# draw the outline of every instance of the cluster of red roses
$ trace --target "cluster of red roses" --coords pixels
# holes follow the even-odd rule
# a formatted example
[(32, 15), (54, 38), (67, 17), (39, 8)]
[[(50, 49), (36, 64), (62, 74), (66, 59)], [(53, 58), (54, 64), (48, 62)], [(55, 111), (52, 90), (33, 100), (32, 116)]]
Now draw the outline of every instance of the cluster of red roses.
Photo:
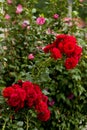
[(43, 94), (39, 86), (30, 82), (31, 81), (24, 81), (26, 82), (21, 81), (19, 82), (17, 83), (19, 84), (13, 84), (13, 85), (6, 88), (4, 88), (3, 93), (4, 98), (8, 99), (6, 100), (9, 106), (13, 107), (17, 112), (20, 109), (25, 107), (26, 105), (30, 110), (30, 108), (34, 108), (37, 113), (37, 117), (42, 121), (47, 121), (50, 117), (50, 109), (49, 111), (47, 103), (48, 101), (48, 97)]
[(48, 44), (44, 49), (45, 54), (46, 53), (50, 52), (51, 54), (51, 58), (52, 56), (55, 60), (63, 58), (61, 57), (64, 56), (65, 56), (65, 60), (64, 62), (66, 69), (73, 69), (78, 63), (81, 56), (82, 50), (82, 48), (81, 47), (77, 45), (77, 41), (75, 37), (70, 35), (62, 34), (58, 35), (57, 35), (55, 40), (52, 44)]

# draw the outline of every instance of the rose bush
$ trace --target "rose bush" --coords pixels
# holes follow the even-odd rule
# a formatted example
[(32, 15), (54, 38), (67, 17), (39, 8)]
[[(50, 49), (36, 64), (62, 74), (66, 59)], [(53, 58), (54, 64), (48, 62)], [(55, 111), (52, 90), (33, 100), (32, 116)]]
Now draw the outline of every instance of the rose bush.
[(87, 48), (85, 36), (86, 29), (79, 26), (75, 19), (79, 18), (80, 14), (78, 13), (79, 7), (83, 7), (84, 2), (77, 1), (73, 2), (72, 18), (68, 17), (68, 8), (64, 8), (68, 6), (68, 1), (62, 0), (62, 2), (55, 0), (37, 1), (39, 0), (27, 1), (29, 0), (24, 1), (20, 0), (19, 1), (11, 0), (7, 0), (0, 4), (3, 9), (3, 13), (1, 13), (1, 19), (0, 26), (2, 29), (0, 33), (3, 34), (0, 38), (0, 68), (0, 86), (1, 90), (0, 97), (0, 128), (3, 130), (29, 130), (49, 130), (47, 129), (54, 130), (58, 129), (61, 130), (77, 130), (82, 129), (85, 125), (87, 121), (87, 113), (86, 109), (87, 105), (87, 87), (86, 89), (87, 83)]

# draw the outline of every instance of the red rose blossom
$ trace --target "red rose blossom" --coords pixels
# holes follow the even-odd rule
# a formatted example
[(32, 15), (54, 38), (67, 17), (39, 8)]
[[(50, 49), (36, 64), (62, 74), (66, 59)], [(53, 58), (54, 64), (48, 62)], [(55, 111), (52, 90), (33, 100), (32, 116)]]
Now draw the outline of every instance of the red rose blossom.
[(61, 41), (58, 45), (59, 50), (63, 53), (64, 51), (64, 43), (62, 42)]
[(28, 91), (34, 87), (32, 83), (30, 81), (26, 81), (22, 83), (22, 87), (26, 92), (27, 94), (28, 92)]
[(42, 101), (44, 101), (47, 105), (48, 99), (48, 97), (46, 95), (42, 94)]
[(72, 42), (66, 42), (68, 43), (64, 44), (64, 53), (68, 56), (69, 56), (74, 52), (76, 44)]
[(10, 86), (10, 87), (5, 88), (2, 93), (5, 98), (10, 98), (11, 94), (14, 93), (15, 90)]
[(36, 115), (38, 115), (38, 119), (42, 121), (47, 121), (50, 117), (50, 110), (49, 112), (47, 104), (45, 102), (41, 101), (42, 102), (38, 102), (35, 107), (36, 110), (38, 114)]
[(46, 121), (49, 120), (50, 116), (50, 110), (47, 109), (46, 111), (39, 113), (38, 114), (38, 119), (42, 121)]
[(38, 102), (42, 100), (42, 93), (40, 87), (36, 84), (32, 84), (34, 85), (34, 89), (37, 95), (36, 103), (37, 105), (37, 101)]
[(59, 49), (55, 48), (54, 48), (50, 50), (51, 54), (51, 58), (52, 57), (56, 60), (63, 57), (62, 56), (62, 55)]
[(61, 35), (57, 35), (56, 38), (57, 41), (63, 41), (66, 37), (66, 35), (64, 34), (59, 34)]
[(75, 50), (72, 55), (74, 57), (78, 57), (78, 61), (80, 59), (82, 51), (82, 47), (81, 47), (77, 45), (75, 46)]
[(48, 53), (51, 49), (52, 47), (53, 49), (53, 45), (49, 44), (43, 49), (45, 53)]
[(15, 107), (16, 111), (17, 110), (24, 107), (24, 102), (26, 98), (26, 93), (23, 89), (19, 88), (20, 89), (16, 89), (12, 94), (11, 92), (11, 95), (7, 102), (11, 107)]
[(12, 86), (15, 90), (16, 89), (20, 88), (20, 85), (18, 84), (12, 84)]
[(35, 106), (35, 110), (36, 108), (37, 112), (42, 112), (46, 110), (44, 109), (48, 109), (48, 107), (46, 103), (42, 101), (38, 102)]
[(77, 41), (75, 37), (71, 35), (65, 35), (64, 41), (66, 45), (68, 42), (72, 42), (73, 44), (77, 44)]
[(76, 67), (76, 66), (78, 63), (78, 59), (73, 57), (69, 58), (68, 57), (65, 61), (65, 66), (67, 70), (72, 69), (75, 67)]
[(32, 106), (33, 108), (33, 104), (34, 105), (37, 98), (37, 95), (34, 89), (32, 88), (30, 89), (29, 89), (27, 93), (27, 97), (26, 102), (27, 102), (27, 106), (31, 108)]

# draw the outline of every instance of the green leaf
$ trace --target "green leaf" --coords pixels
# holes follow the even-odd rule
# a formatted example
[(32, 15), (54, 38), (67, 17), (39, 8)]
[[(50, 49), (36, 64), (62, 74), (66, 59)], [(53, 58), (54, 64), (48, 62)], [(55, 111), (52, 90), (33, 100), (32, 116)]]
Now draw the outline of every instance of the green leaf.
[(22, 128), (17, 128), (17, 130), (25, 130)]
[(46, 95), (49, 95), (50, 93), (46, 90), (45, 89), (41, 91)]
[(23, 126), (24, 122), (23, 124), (23, 121), (18, 121), (17, 124), (17, 126)]
[(32, 11), (32, 13), (36, 13), (36, 8), (33, 8)]

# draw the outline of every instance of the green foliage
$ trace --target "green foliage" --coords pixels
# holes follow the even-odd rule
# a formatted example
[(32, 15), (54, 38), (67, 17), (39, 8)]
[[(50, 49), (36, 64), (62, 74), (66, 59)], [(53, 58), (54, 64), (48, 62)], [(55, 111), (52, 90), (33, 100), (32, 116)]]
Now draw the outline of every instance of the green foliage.
[[(8, 5), (6, 0), (2, 3), (0, 1), (0, 6), (4, 8), (4, 13), (0, 13), (0, 28), (3, 28), (0, 31), (0, 89), (11, 84), (16, 82), (21, 79), (25, 81), (25, 80), (29, 80), (40, 85), (43, 93), (49, 96), (49, 101), (55, 101), (54, 105), (49, 107), (51, 111), (51, 117), (49, 121), (45, 122), (41, 122), (36, 119), (36, 113), (32, 110), (28, 110), (26, 109), (15, 114), (14, 111), (9, 108), (2, 97), (2, 93), (0, 93), (0, 128), (3, 130), (43, 130), (78, 130), (82, 129), (85, 125), (87, 121), (87, 109), (86, 111), (87, 105), (87, 45), (85, 37), (86, 29), (78, 27), (74, 20), (72, 20), (72, 24), (71, 26), (65, 22), (64, 23), (64, 19), (68, 14), (68, 4), (67, 0), (47, 0), (43, 1), (35, 0), (27, 0), (23, 2), (22, 0), (13, 0), (13, 5)], [(76, 36), (79, 45), (83, 46), (83, 51), (81, 59), (79, 63), (75, 69), (70, 70), (66, 70), (63, 65), (63, 61), (60, 60), (56, 61), (50, 58), (49, 54), (45, 54), (41, 48), (50, 43), (54, 40), (57, 34), (64, 34), (71, 34)], [(73, 10), (72, 17), (80, 18), (78, 16), (82, 16), (81, 12), (83, 4), (76, 0), (73, 3)], [(39, 16), (43, 16), (46, 20), (45, 24), (41, 25), (41, 26), (36, 24), (36, 20)], [(23, 8), (23, 12), (20, 14), (15, 13), (17, 4), (22, 4)], [(24, 20), (28, 20), (29, 22), (28, 28), (22, 28), (22, 24)], [(32, 53), (34, 56), (33, 60), (28, 59), (28, 55)], [(5, 17), (6, 14), (8, 14), (12, 17), (8, 20), (6, 20)], [(54, 20), (53, 16), (54, 14), (58, 14), (59, 18)], [(74, 97), (71, 99), (68, 98), (68, 96), (73, 93)], [(86, 9), (84, 13), (86, 14)]]

